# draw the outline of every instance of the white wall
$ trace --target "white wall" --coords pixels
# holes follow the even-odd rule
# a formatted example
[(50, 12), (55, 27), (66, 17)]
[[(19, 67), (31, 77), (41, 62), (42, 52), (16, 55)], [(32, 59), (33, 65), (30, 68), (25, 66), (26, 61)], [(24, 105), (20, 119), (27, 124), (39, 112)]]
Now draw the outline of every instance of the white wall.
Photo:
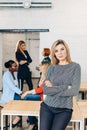
[(71, 55), (72, 59), (77, 62), (80, 63), (82, 72), (82, 78), (81, 76), (82, 81), (87, 81), (87, 59), (86, 61), (87, 53), (87, 9), (86, 4), (87, 6), (87, 1), (85, 0), (84, 1), (78, 0), (66, 0), (68, 1), (62, 0), (54, 0), (53, 3), (53, 7), (51, 11), (51, 15), (49, 21), (49, 23), (50, 33), (46, 34), (41, 34), (41, 49), (40, 47), (41, 51), (44, 46), (45, 46), (44, 43), (46, 43), (46, 46), (51, 46), (54, 41), (58, 39), (63, 39), (68, 43), (70, 47)]
[(71, 54), (73, 60), (80, 63), (81, 64), (82, 72), (82, 81), (87, 81), (87, 71), (86, 67), (87, 61), (86, 59), (87, 55), (86, 49), (87, 51), (87, 44), (86, 46), (87, 40), (87, 0), (81, 1), (83, 0), (53, 0), (52, 3), (52, 8), (44, 8), (42, 9), (38, 8), (33, 9), (35, 8), (25, 9), (13, 8), (7, 9), (9, 8), (1, 9), (0, 7), (0, 29), (32, 29), (44, 29), (49, 28), (50, 32), (46, 33), (41, 33), (40, 36), (40, 53), (39, 51), (40, 57), (40, 61), (42, 57), (41, 54), (43, 47), (51, 47), (52, 43), (56, 40), (59, 39), (63, 39), (68, 43), (69, 43)]

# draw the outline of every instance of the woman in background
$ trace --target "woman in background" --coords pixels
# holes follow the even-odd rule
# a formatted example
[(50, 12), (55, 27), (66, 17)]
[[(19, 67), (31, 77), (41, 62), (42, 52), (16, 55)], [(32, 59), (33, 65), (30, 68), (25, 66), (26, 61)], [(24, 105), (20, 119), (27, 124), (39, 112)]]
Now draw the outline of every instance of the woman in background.
[(21, 90), (23, 90), (23, 87), (24, 79), (28, 85), (30, 91), (31, 90), (33, 89), (33, 86), (32, 82), (31, 73), (29, 67), (28, 68), (29, 64), (33, 61), (32, 60), (27, 50), (26, 51), (26, 46), (24, 41), (20, 40), (17, 44), (16, 48), (16, 52), (15, 53), (16, 59), (18, 63), (18, 78), (19, 84), (21, 81)]
[(45, 62), (43, 61), (40, 66), (39, 69), (39, 71), (43, 74), (40, 76), (43, 76), (43, 78), (41, 77), (42, 80), (40, 82), (38, 87), (34, 89), (27, 91), (22, 94), (22, 99), (27, 100), (42, 100), (43, 101), (44, 100), (43, 91), (43, 85), (45, 81), (46, 77), (46, 74), (50, 65), (51, 65), (51, 63), (49, 59), (46, 59)]
[[(14, 100), (21, 100), (22, 91), (19, 89), (17, 77), (17, 65), (15, 61), (11, 60), (10, 60), (6, 62), (5, 62), (4, 66), (8, 69), (5, 73), (4, 71), (3, 78), (3, 94), (2, 92), (0, 103), (7, 104), (9, 101)], [(12, 125), (13, 128), (18, 125), (19, 125), (21, 121), (21, 117), (16, 117), (13, 122)]]
[(52, 64), (49, 68), (47, 73), (45, 82), (44, 83), (43, 89), (43, 93), (46, 94), (46, 98), (45, 98), (44, 102), (41, 103), (40, 114), (40, 130), (65, 130), (72, 116), (72, 106), (73, 106), (72, 102), (73, 96), (75, 96), (78, 94), (80, 86), (81, 74), (81, 70), (80, 65), (74, 62), (72, 62), (70, 55), (68, 46), (65, 41), (61, 40), (56, 40), (52, 46), (51, 51), (51, 60)]
[[(47, 69), (46, 65), (47, 67), (50, 63), (51, 65), (51, 60), (49, 56), (50, 56), (50, 49), (48, 48), (43, 48), (42, 54), (44, 58), (43, 59), (41, 62), (41, 64), (40, 64), (38, 69), (40, 72), (41, 77), (40, 75), (39, 87), (41, 85), (46, 77), (46, 71), (47, 73), (46, 67)], [(45, 63), (46, 63), (46, 64), (45, 65)]]
[[(49, 56), (50, 56), (50, 49), (48, 48), (44, 48), (42, 53), (44, 57), (42, 61), (41, 62), (41, 63), (38, 68), (37, 70), (41, 73), (41, 75), (38, 87), (35, 89), (33, 89), (29, 91), (24, 92), (22, 96), (22, 98), (24, 98), (26, 100), (43, 100), (43, 90), (42, 89), (44, 81), (45, 81), (46, 75), (48, 68), (51, 64), (51, 60)], [(33, 95), (32, 95), (30, 94), (35, 94)], [(34, 95), (36, 94), (38, 95)]]
[[(36, 101), (34, 100), (38, 101), (42, 100), (43, 102), (44, 98), (43, 91), (43, 86), (46, 76), (47, 71), (49, 66), (50, 66), (51, 62), (50, 58), (49, 57), (50, 53), (50, 49), (49, 48), (45, 48), (44, 50), (44, 54), (45, 58), (44, 56), (45, 59), (43, 59), (39, 67), (39, 70), (41, 74), (41, 77), (40, 82), (38, 87), (32, 90), (24, 92), (23, 96), (22, 94), (22, 99), (27, 100), (33, 100)], [(37, 123), (38, 122), (36, 117), (32, 116), (29, 116), (28, 119), (29, 124), (30, 122), (29, 129), (30, 130), (38, 130)]]

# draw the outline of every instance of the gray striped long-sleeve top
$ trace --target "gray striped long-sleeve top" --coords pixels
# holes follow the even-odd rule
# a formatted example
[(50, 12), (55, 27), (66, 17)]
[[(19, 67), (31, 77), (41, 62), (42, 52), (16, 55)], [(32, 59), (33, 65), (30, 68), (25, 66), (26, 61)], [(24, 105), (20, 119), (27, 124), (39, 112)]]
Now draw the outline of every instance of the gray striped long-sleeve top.
[[(48, 69), (48, 70), (47, 74), (46, 79), (47, 80), (51, 81), (52, 85), (52, 87), (47, 87), (44, 83), (43, 90), (44, 94), (46, 94), (47, 95), (44, 101), (48, 106), (59, 108), (67, 108), (72, 109), (72, 97), (77, 95), (79, 91), (81, 78), (81, 70), (80, 65), (74, 62), (71, 63), (66, 65), (60, 65), (50, 66)], [(70, 88), (67, 86), (71, 86), (71, 88)]]

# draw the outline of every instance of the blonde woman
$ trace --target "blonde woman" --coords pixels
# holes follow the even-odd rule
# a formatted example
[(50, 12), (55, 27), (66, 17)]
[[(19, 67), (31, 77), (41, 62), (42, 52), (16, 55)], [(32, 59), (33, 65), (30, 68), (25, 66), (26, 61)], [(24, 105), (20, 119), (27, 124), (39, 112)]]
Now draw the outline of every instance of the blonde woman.
[(18, 63), (18, 80), (21, 81), (21, 90), (23, 90), (23, 84), (25, 79), (27, 84), (28, 84), (29, 90), (32, 90), (33, 88), (32, 80), (31, 77), (31, 73), (29, 68), (29, 64), (33, 61), (32, 60), (27, 50), (26, 49), (26, 45), (24, 41), (20, 40), (17, 44), (16, 49), (15, 56)]
[(65, 130), (71, 118), (73, 110), (72, 107), (73, 106), (72, 101), (73, 96), (75, 96), (78, 94), (80, 85), (81, 75), (81, 69), (79, 64), (72, 61), (70, 55), (68, 46), (64, 40), (56, 40), (52, 46), (51, 51), (51, 57), (52, 65), (49, 67), (46, 78), (43, 88), (43, 93), (46, 94), (46, 98), (45, 98), (44, 102), (41, 103), (40, 114), (40, 130)]
[[(24, 94), (22, 94), (21, 98), (25, 100), (36, 100), (36, 101), (40, 100), (38, 101), (42, 100), (43, 101), (44, 100), (43, 91), (43, 84), (45, 80), (47, 71), (49, 66), (50, 66), (51, 63), (49, 59), (47, 58), (44, 63), (44, 61), (43, 61), (40, 66), (39, 69), (39, 70), (42, 74), (41, 77), (42, 81), (41, 79), (40, 82), (39, 86), (35, 89), (28, 91), (24, 92)], [(37, 130), (38, 129), (37, 122), (38, 122), (36, 117), (32, 116), (27, 117), (30, 118), (26, 121), (28, 121), (30, 125), (29, 126), (29, 130)]]

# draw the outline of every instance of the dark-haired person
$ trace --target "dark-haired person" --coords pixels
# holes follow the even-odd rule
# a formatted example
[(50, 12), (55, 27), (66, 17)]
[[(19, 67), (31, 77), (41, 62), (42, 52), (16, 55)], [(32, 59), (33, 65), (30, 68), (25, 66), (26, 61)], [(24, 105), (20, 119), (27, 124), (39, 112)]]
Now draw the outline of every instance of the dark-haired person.
[(32, 60), (27, 50), (26, 49), (26, 45), (24, 41), (20, 40), (17, 44), (16, 49), (15, 56), (18, 63), (18, 80), (21, 81), (21, 90), (23, 90), (23, 87), (24, 79), (28, 85), (30, 91), (31, 90), (33, 89), (32, 79), (31, 78), (31, 74), (30, 70), (29, 65), (32, 61)]
[[(12, 100), (20, 100), (21, 98), (22, 91), (19, 89), (17, 78), (17, 65), (15, 61), (11, 60), (10, 60), (6, 62), (5, 63), (4, 65), (8, 70), (4, 72), (3, 77), (3, 92), (1, 96), (0, 103), (6, 104), (7, 103)], [(19, 124), (21, 120), (20, 121), (21, 118), (20, 117), (16, 117), (13, 122), (12, 127), (14, 127)]]
[(54, 42), (51, 49), (51, 61), (52, 65), (49, 67), (47, 72), (46, 79), (43, 86), (43, 93), (47, 95), (46, 96), (45, 100), (41, 103), (40, 114), (40, 130), (65, 130), (72, 116), (73, 108), (73, 102), (72, 99), (74, 98), (72, 97), (77, 95), (79, 91), (81, 78), (81, 68), (79, 64), (72, 61), (70, 55), (69, 49), (67, 43), (63, 40), (58, 40)]

